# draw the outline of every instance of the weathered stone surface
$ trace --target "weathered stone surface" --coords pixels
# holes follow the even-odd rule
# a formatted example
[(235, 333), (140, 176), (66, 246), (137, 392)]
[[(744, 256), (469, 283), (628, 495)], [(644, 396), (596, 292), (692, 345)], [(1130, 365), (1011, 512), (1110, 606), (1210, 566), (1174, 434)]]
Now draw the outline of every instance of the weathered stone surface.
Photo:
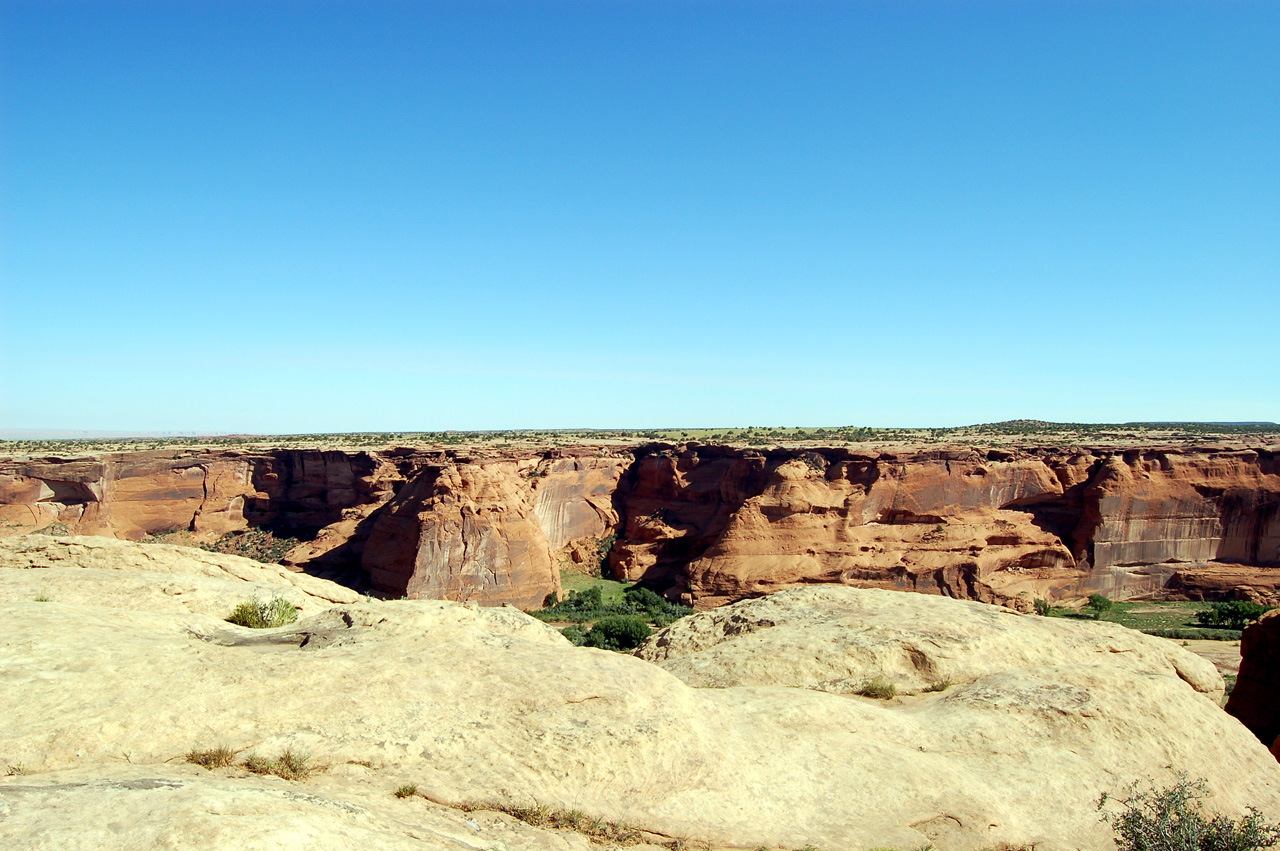
[(1275, 746), (1280, 739), (1280, 609), (1265, 614), (1257, 623), (1247, 626), (1243, 633), (1240, 647), (1241, 657), (1237, 682), (1227, 702), (1226, 711), (1238, 719), (1266, 745), (1272, 747), (1280, 759), (1280, 747)]
[(961, 600), (937, 600), (922, 608), (914, 596), (879, 590), (828, 586), (788, 590), (763, 598), (740, 602), (684, 618), (649, 639), (635, 653), (697, 687), (779, 685), (852, 695), (879, 678), (894, 685), (900, 693), (916, 694), (945, 685), (960, 685), (997, 674), (1049, 667), (1108, 664), (1137, 674), (1175, 677), (1216, 701), (1223, 693), (1225, 683), (1213, 664), (1170, 641), (1108, 623), (1084, 623), (1017, 613), (1008, 609)]
[(531, 504), (532, 493), (513, 460), (488, 463), (455, 464), (429, 468), (408, 483), (377, 517), (364, 551), (362, 563), (374, 587), (384, 593), (419, 599), (445, 599), (491, 605), (506, 602), (526, 609), (539, 608), (547, 595), (560, 590), (559, 573), (553, 566), (547, 541)]
[(349, 588), (321, 579), (241, 557), (161, 544), (140, 544), (99, 537), (54, 538), (42, 534), (0, 539), (0, 600), (9, 602), (30, 601), (39, 595), (56, 602), (101, 606), (138, 611), (226, 615), (240, 603), (256, 595), (264, 599), (277, 595), (285, 597), (305, 614), (324, 609), (335, 603), (352, 603), (361, 597)]
[[(1128, 645), (1090, 624), (1060, 624), (1078, 637), (1057, 636), (1065, 660), (1026, 647), (1025, 662), (998, 667), (952, 642), (955, 683), (945, 691), (884, 702), (780, 685), (697, 689), (643, 659), (570, 646), (557, 632), (511, 608), (483, 609), (439, 601), (364, 602), (339, 606), (279, 630), (247, 631), (213, 617), (59, 602), (0, 603), (0, 617), (11, 627), (0, 635), (0, 762), (25, 765), (30, 775), (0, 780), (0, 835), (27, 839), (57, 805), (68, 807), (58, 835), (64, 847), (88, 847), (136, 828), (147, 843), (127, 847), (245, 848), (243, 824), (271, 831), (264, 819), (273, 801), (281, 805), (278, 839), (313, 832), (319, 847), (399, 847), (401, 832), (420, 836), (432, 847), (492, 848), (496, 844), (481, 823), (470, 847), (456, 820), (435, 821), (398, 809), (389, 791), (407, 781), (441, 804), (540, 801), (723, 847), (915, 848), (929, 842), (942, 851), (1034, 842), (1043, 849), (1110, 849), (1112, 839), (1092, 808), (1097, 795), (1145, 777), (1167, 783), (1177, 769), (1208, 779), (1215, 807), (1235, 814), (1252, 804), (1274, 819), (1280, 814), (1280, 767), (1255, 738), (1189, 684), (1205, 673), (1175, 653)], [(156, 784), (204, 774), (171, 764), (190, 748), (218, 745), (271, 755), (286, 746), (305, 749), (327, 768), (312, 780), (290, 785), (220, 771), (162, 798)], [(961, 604), (928, 596), (846, 591), (864, 600), (865, 627), (927, 626), (918, 642), (927, 645)], [(981, 623), (1006, 632), (1028, 627), (1027, 646), (1044, 638), (1039, 621), (997, 610), (968, 619), (967, 638), (982, 643)], [(808, 676), (801, 651), (781, 655), (777, 664)], [(1006, 636), (981, 645), (1008, 653), (1023, 645)], [(1104, 636), (1091, 657), (1085, 648), (1094, 636)], [(165, 835), (162, 818), (178, 826)]]
[(247, 849), (307, 849), (311, 851), (445, 851), (486, 851), (497, 847), (517, 851), (589, 851), (591, 844), (579, 834), (533, 829), (509, 817), (489, 812), (465, 813), (415, 797), (397, 801), (376, 774), (360, 766), (344, 765), (302, 786), (240, 772), (209, 772), (191, 765), (138, 766), (122, 763), (0, 779), (0, 847), (38, 851), (240, 851)]

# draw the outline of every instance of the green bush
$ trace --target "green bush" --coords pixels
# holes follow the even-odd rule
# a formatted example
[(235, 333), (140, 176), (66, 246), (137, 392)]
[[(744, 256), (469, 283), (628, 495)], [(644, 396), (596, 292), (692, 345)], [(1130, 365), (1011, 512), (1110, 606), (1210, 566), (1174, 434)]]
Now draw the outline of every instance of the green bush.
[(1197, 622), (1206, 627), (1235, 629), (1240, 630), (1248, 624), (1257, 620), (1273, 607), (1260, 605), (1249, 601), (1232, 601), (1228, 602), (1215, 602), (1197, 614)]
[(1114, 605), (1113, 601), (1100, 593), (1090, 594), (1085, 608), (1092, 612), (1095, 620), (1100, 619), (1101, 616), (1111, 610)]
[(279, 627), (297, 621), (298, 608), (282, 597), (277, 595), (265, 602), (256, 596), (249, 601), (239, 604), (226, 619), (230, 623), (255, 629)]
[(603, 618), (597, 622), (585, 636), (584, 645), (608, 650), (623, 651), (632, 650), (651, 635), (651, 629), (643, 617), (632, 615), (614, 615)]
[(605, 603), (600, 587), (593, 587), (580, 591), (571, 591), (565, 599), (557, 601), (550, 594), (544, 601), (544, 609), (530, 613), (543, 621), (568, 621), (578, 623), (592, 622), (608, 616), (640, 616), (648, 623), (660, 628), (693, 612), (692, 608), (668, 601), (648, 588), (634, 586), (624, 591), (624, 598), (621, 602)]
[(1265, 822), (1261, 813), (1251, 807), (1248, 815), (1237, 822), (1223, 815), (1206, 816), (1201, 803), (1208, 791), (1204, 780), (1190, 780), (1184, 775), (1179, 775), (1174, 785), (1168, 788), (1140, 791), (1134, 786), (1129, 789), (1126, 797), (1114, 799), (1120, 806), (1119, 812), (1108, 812), (1106, 808), (1110, 798), (1104, 793), (1097, 806), (1117, 834), (1115, 841), (1119, 851), (1254, 851), (1275, 846), (1280, 840), (1280, 825)]
[(1034, 599), (1034, 609), (1036, 614), (1042, 616), (1050, 616), (1051, 610), (1051, 605), (1045, 600), (1040, 598)]

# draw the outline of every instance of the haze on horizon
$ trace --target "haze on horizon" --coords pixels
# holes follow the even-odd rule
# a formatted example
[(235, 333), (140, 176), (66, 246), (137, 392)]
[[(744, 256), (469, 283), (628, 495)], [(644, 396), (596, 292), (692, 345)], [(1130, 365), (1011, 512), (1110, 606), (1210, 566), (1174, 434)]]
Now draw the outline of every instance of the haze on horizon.
[(574, 3), (49, 3), (2, 0), (0, 29), (0, 428), (22, 430), (287, 434), (540, 428), (765, 425), (951, 426), (1023, 418), (1063, 422), (1280, 421), (1276, 360), (1280, 267), (1280, 8), (1274, 3)]

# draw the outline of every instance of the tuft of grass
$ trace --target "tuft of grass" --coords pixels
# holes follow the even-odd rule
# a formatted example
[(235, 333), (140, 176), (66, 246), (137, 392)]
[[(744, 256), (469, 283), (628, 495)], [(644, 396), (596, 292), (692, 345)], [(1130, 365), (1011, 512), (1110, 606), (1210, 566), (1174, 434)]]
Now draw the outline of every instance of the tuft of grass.
[(891, 699), (895, 697), (897, 693), (895, 684), (884, 678), (878, 678), (874, 679), (857, 692), (859, 695), (876, 699)]
[(33, 602), (52, 602), (52, 598), (49, 597), (43, 594), (40, 594), (33, 598)]
[(256, 629), (280, 627), (295, 622), (298, 614), (298, 608), (278, 594), (266, 602), (255, 596), (249, 601), (239, 604), (225, 621), (238, 625)]
[(205, 750), (193, 749), (185, 755), (186, 762), (199, 765), (207, 769), (228, 767), (234, 764), (235, 758), (235, 751), (224, 745)]
[(28, 773), (27, 767), (23, 763), (7, 764), (6, 772), (6, 776), (22, 776)]
[(558, 810), (536, 801), (529, 805), (514, 805), (498, 808), (502, 811), (532, 826), (575, 831), (595, 843), (617, 846), (638, 845), (644, 838), (639, 830), (622, 822), (613, 822), (587, 815), (580, 810)]
[(402, 799), (414, 796), (417, 792), (417, 788), (416, 784), (405, 784), (398, 787), (394, 793), (396, 797)]
[(300, 751), (296, 752), (287, 748), (279, 757), (272, 759), (253, 754), (246, 758), (243, 765), (246, 769), (253, 773), (274, 775), (286, 780), (295, 781), (303, 780), (314, 771), (314, 767), (308, 755)]
[(950, 688), (953, 683), (949, 677), (929, 684), (924, 690), (924, 693), (931, 693), (942, 692)]

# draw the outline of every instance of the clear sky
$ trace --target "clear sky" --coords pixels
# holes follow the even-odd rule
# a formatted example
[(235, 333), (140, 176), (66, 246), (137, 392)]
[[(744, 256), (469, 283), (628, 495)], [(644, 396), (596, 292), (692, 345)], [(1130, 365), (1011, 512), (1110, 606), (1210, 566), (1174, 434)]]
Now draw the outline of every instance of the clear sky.
[(1278, 420), (1280, 408), (1280, 3), (825, 2), (5, 2), (0, 2), (0, 427), (257, 432), (755, 425), (956, 425), (1021, 417), (1068, 421)]

